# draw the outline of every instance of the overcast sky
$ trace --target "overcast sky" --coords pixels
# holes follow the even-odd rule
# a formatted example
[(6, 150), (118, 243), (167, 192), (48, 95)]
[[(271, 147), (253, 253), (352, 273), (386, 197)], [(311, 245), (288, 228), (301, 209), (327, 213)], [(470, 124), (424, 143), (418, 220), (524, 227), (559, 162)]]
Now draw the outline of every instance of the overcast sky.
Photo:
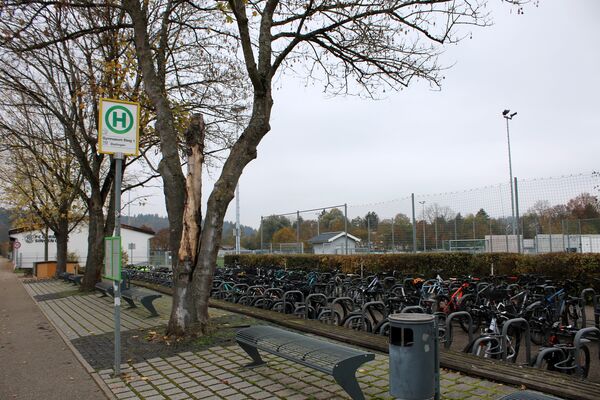
[[(241, 220), (243, 224), (258, 227), (260, 216), (346, 203), (357, 204), (374, 203), (407, 196), (411, 193), (436, 193), (474, 188), (508, 182), (508, 160), (505, 122), (500, 113), (506, 108), (519, 112), (510, 125), (514, 176), (524, 179), (600, 170), (600, 0), (540, 0), (539, 7), (526, 6), (524, 15), (516, 15), (514, 8), (497, 0), (489, 0), (494, 26), (474, 29), (472, 38), (447, 48), (439, 61), (449, 67), (440, 91), (420, 82), (401, 92), (386, 93), (386, 97), (376, 101), (350, 97), (327, 98), (318, 86), (305, 88), (302, 81), (285, 77), (276, 93), (271, 130), (259, 145), (257, 158), (245, 170), (240, 180)], [(140, 212), (166, 214), (161, 192), (156, 190), (145, 207), (131, 207), (132, 214)], [(235, 220), (234, 200), (225, 219)], [(206, 197), (213, 178), (208, 177), (204, 188)]]

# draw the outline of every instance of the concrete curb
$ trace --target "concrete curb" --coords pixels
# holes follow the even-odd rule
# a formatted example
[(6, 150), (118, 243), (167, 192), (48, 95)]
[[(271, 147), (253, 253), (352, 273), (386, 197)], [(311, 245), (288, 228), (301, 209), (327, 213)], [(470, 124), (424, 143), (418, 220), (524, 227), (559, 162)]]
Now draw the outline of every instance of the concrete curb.
[[(46, 319), (54, 328), (63, 341), (86, 371), (90, 375), (97, 385), (103, 392), (106, 395), (107, 399), (113, 400), (117, 400), (117, 399), (108, 386), (102, 379), (92, 366), (87, 362), (73, 345), (70, 341), (63, 333), (54, 323), (45, 311), (39, 306), (37, 301), (32, 297), (29, 291), (25, 290), (28, 295), (38, 307)], [(23, 286), (24, 284), (20, 279), (19, 281)]]

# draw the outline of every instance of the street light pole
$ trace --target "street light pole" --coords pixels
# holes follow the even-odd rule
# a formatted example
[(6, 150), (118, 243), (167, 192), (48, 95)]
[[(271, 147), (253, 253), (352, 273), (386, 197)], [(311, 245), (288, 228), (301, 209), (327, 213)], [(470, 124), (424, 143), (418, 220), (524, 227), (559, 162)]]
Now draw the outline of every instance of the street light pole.
[(516, 235), (515, 214), (514, 189), (513, 186), (513, 177), (512, 166), (511, 151), (509, 129), (509, 120), (512, 120), (513, 117), (517, 115), (517, 112), (511, 113), (509, 109), (505, 109), (502, 114), (506, 121), (507, 136), (508, 150), (509, 166), (510, 182), (511, 204), (511, 210), (512, 214), (511, 223), (512, 231), (512, 235)]
[(426, 249), (426, 232), (425, 227), (426, 223), (425, 218), (424, 204), (427, 202), (423, 201), (419, 201), (419, 202), (422, 206), (423, 225), (423, 250), (425, 253)]

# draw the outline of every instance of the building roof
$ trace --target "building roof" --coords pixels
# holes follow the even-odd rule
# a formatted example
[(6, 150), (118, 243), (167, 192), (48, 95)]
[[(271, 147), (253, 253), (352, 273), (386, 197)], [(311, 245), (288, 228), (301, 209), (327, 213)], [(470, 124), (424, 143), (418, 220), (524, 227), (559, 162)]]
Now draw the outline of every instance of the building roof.
[[(121, 224), (121, 228), (139, 232), (144, 233), (150, 235), (155, 235), (155, 232), (151, 229), (144, 228), (140, 227), (130, 226), (132, 225)], [(43, 227), (39, 227), (41, 228), (39, 229), (16, 228), (8, 230), (9, 237), (11, 235), (12, 235), (20, 233), (37, 231), (43, 229)]]
[[(310, 239), (309, 238), (309, 243), (314, 244), (330, 243), (339, 238), (345, 236), (345, 232), (327, 232), (318, 235)], [(348, 233), (348, 239), (354, 240), (356, 242), (361, 242), (360, 238), (358, 238)]]

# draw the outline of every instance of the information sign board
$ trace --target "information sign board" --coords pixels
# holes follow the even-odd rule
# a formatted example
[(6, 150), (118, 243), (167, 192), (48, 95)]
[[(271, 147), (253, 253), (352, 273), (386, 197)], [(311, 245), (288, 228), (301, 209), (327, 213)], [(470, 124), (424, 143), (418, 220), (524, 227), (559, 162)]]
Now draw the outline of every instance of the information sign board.
[(98, 152), (108, 154), (122, 153), (125, 155), (139, 155), (139, 132), (140, 108), (139, 103), (110, 99), (100, 99), (99, 116)]
[(104, 272), (103, 276), (107, 279), (115, 281), (121, 281), (121, 238), (119, 235), (114, 237), (105, 237), (105, 259)]

